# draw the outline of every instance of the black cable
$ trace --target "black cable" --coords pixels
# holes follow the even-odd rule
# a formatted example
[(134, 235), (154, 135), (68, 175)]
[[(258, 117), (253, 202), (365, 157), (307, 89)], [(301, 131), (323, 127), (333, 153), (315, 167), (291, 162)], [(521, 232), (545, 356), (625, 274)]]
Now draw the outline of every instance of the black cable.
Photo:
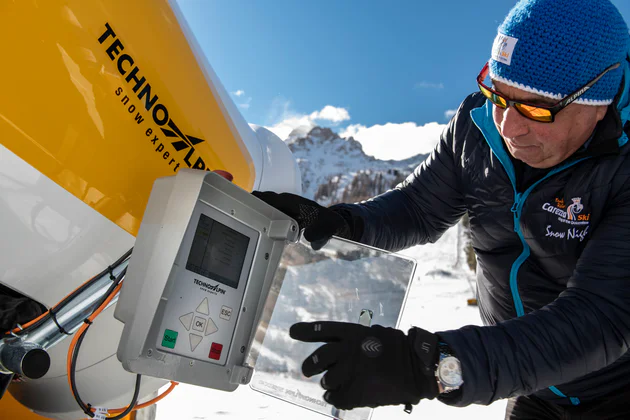
[[(92, 313), (101, 306), (112, 293), (124, 277), (128, 268), (126, 266), (117, 277), (113, 277), (113, 269), (118, 266), (127, 259), (131, 254), (134, 248), (131, 248), (116, 261), (90, 280), (82, 285), (56, 305), (48, 310), (48, 314), (26, 328), (22, 328), (21, 334), (30, 331), (38, 327), (44, 322), (51, 318), (61, 333), (69, 335), (59, 323), (56, 317), (56, 313), (64, 307), (64, 306), (96, 281), (100, 280), (104, 275), (109, 273), (112, 283), (104, 295), (94, 307)], [(70, 379), (73, 395), (77, 403), (84, 413), (92, 419), (95, 413), (92, 413), (90, 404), (85, 404), (81, 399), (76, 386), (76, 366), (79, 349), (85, 336), (91, 324), (88, 316), (84, 321), (88, 326), (79, 336), (71, 357)], [(136, 387), (131, 405), (120, 415), (111, 419), (121, 419), (130, 412), (137, 403), (140, 386), (140, 381), (141, 375), (137, 375), (136, 382)]]
[(108, 273), (109, 271), (110, 280), (115, 280), (115, 275), (114, 277), (113, 271), (115, 267), (111, 265), (107, 267)]
[(106, 292), (101, 298), (99, 302), (94, 306), (94, 311), (100, 307), (111, 294), (113, 291), (124, 277), (125, 276), (127, 271), (127, 267), (125, 267), (117, 277), (115, 277), (112, 283)]
[[(84, 321), (88, 326), (79, 336), (71, 357), (70, 380), (73, 395), (77, 403), (84, 412), (84, 413), (90, 417), (94, 417), (94, 413), (92, 413), (90, 404), (85, 404), (80, 397), (76, 384), (76, 366), (79, 350), (87, 332), (92, 323), (87, 317)], [(110, 286), (105, 294), (94, 308), (98, 309), (111, 294), (125, 274), (126, 272), (126, 267)]]
[[(89, 325), (79, 337), (71, 357), (71, 370), (70, 370), (72, 390), (75, 400), (85, 414), (92, 418), (96, 415), (91, 410), (92, 404), (85, 404), (80, 397), (76, 384), (75, 378), (77, 357), (80, 347), (89, 327)], [(108, 418), (112, 420), (118, 420), (124, 418), (137, 404), (140, 389), (141, 379), (141, 375), (137, 373), (136, 377), (135, 388), (131, 403), (122, 413), (114, 417)]]
[(49, 315), (57, 327), (60, 332), (66, 335), (72, 335), (66, 331), (59, 323), (56, 316), (55, 312), (52, 310), (55, 308), (51, 308), (49, 311)]
[(119, 265), (131, 255), (133, 248), (131, 248), (117, 260), (112, 264), (92, 278), (92, 280), (84, 284), (76, 290), (71, 294), (65, 298), (55, 306), (55, 309), (61, 308), (64, 306), (77, 295), (93, 284), (93, 283), (101, 278), (106, 274), (110, 273), (110, 267), (116, 267)]
[[(91, 412), (89, 404), (85, 404), (81, 399), (76, 386), (75, 374), (76, 370), (76, 365), (78, 357), (78, 353), (83, 340), (91, 324), (91, 321), (87, 327), (79, 336), (71, 357), (70, 379), (73, 395), (77, 403), (87, 416), (93, 417), (95, 415)], [(98, 309), (112, 293), (113, 291), (125, 275), (127, 268), (125, 267), (112, 283), (105, 294), (94, 308), (94, 310)]]
[(80, 397), (76, 384), (75, 374), (76, 370), (76, 365), (78, 350), (82, 342), (85, 335), (86, 329), (84, 333), (80, 334), (75, 347), (71, 356), (70, 381), (71, 385), (72, 393), (77, 403), (84, 413), (90, 417), (94, 417), (94, 413), (91, 412), (90, 407), (83, 402)]
[(48, 314), (33, 324), (23, 329), (20, 333), (28, 332), (38, 327), (51, 317), (61, 332), (68, 335), (65, 331), (56, 320), (55, 314), (80, 293), (90, 286), (96, 281), (101, 279), (103, 275), (109, 273), (111, 278), (112, 273), (110, 268), (119, 266), (123, 262), (131, 255), (133, 248), (131, 248), (112, 264), (92, 278), (92, 281), (87, 282), (81, 286), (68, 296), (52, 308), (50, 308)]
[[(70, 370), (70, 380), (72, 392), (76, 402), (85, 414), (92, 418), (95, 416), (91, 409), (92, 408), (91, 404), (85, 404), (81, 398), (76, 385), (76, 365), (80, 348), (84, 338), (92, 323), (88, 318), (83, 321), (87, 324), (87, 327), (81, 332), (79, 336), (71, 357)], [(102, 306), (105, 301), (112, 294), (114, 290), (123, 279), (127, 270), (127, 266), (114, 279), (114, 280), (103, 297), (101, 299), (95, 307), (95, 310)], [(140, 388), (141, 376), (138, 374), (136, 378), (136, 382), (134, 394), (130, 405), (120, 414), (117, 416), (109, 418), (111, 419), (121, 419), (129, 413), (137, 403)]]
[(108, 418), (111, 420), (118, 420), (123, 418), (133, 410), (133, 409), (137, 404), (140, 388), (141, 379), (141, 375), (137, 373), (136, 377), (136, 381), (134, 393), (132, 400), (129, 406), (123, 412), (118, 415), (114, 417)]

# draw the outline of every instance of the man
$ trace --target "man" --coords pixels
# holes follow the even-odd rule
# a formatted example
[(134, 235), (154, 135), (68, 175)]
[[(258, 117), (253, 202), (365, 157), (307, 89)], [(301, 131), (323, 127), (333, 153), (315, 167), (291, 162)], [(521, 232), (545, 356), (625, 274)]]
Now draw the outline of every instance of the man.
[(290, 335), (298, 340), (327, 343), (305, 360), (302, 369), (306, 376), (326, 372), (321, 381), (326, 400), (340, 408), (397, 404), (413, 405), (424, 398), (437, 398), (449, 405), (489, 404), (498, 399), (510, 398), (506, 419), (630, 418), (630, 145), (623, 129), (628, 119), (629, 38), (626, 23), (609, 0), (522, 0), (514, 7), (498, 30), (491, 58), (478, 77), (480, 92), (465, 99), (430, 157), (395, 189), (365, 202), (323, 208), (310, 201), (286, 194), (256, 193), (261, 198), (297, 219), (314, 245), (335, 234), (391, 251), (434, 241), (468, 212), (477, 260), (478, 303), (485, 327), (471, 326), (433, 333), (413, 327), (408, 334), (392, 329), (331, 322), (300, 323), (291, 327)]

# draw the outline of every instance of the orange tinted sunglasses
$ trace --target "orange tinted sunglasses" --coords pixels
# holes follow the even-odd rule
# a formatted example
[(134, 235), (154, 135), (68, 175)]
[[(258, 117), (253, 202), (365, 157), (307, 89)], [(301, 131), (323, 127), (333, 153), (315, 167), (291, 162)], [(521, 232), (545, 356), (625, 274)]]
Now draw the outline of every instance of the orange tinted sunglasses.
[(477, 77), (477, 81), (479, 88), (483, 95), (495, 105), (503, 109), (513, 106), (520, 114), (529, 119), (537, 122), (550, 123), (554, 122), (555, 115), (563, 109), (583, 95), (587, 91), (608, 72), (619, 67), (620, 63), (614, 64), (607, 68), (595, 78), (579, 89), (563, 98), (556, 104), (548, 107), (509, 100), (494, 90), (485, 85), (483, 82), (489, 74), (489, 63), (486, 63), (482, 70)]

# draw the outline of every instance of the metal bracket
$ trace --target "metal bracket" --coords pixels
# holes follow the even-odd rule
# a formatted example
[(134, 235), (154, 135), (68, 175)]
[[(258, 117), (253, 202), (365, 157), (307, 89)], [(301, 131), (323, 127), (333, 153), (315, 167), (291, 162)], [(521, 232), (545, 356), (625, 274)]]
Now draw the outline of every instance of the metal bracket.
[(296, 223), (292, 221), (284, 220), (275, 220), (270, 223), (269, 233), (269, 237), (273, 239), (280, 239), (289, 240), (293, 242), (297, 240), (299, 232)]
[(236, 366), (232, 369), (230, 377), (230, 383), (235, 384), (243, 385), (247, 384), (251, 381), (254, 371), (252, 367), (248, 365), (241, 366)]

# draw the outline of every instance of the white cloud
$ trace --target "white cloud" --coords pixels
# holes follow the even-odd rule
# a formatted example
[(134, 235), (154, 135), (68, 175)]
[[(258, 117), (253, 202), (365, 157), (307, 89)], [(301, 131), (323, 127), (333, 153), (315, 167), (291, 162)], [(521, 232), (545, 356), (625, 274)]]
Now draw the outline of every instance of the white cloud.
[(251, 105), (252, 97), (248, 97), (245, 102), (241, 103), (238, 104), (239, 107), (243, 109), (249, 109), (250, 105)]
[(445, 119), (449, 120), (456, 114), (457, 110), (458, 109), (452, 109), (445, 111), (444, 115)]
[(422, 153), (428, 153), (432, 151), (437, 143), (442, 132), (446, 125), (433, 122), (420, 126), (412, 122), (398, 124), (390, 123), (368, 127), (359, 124), (351, 125), (340, 133), (341, 137), (352, 137), (362, 144), (364, 152), (379, 159), (392, 159), (401, 160)]
[(349, 112), (343, 108), (327, 105), (319, 111), (315, 111), (308, 115), (296, 113), (290, 110), (290, 102), (286, 101), (282, 103), (274, 103), (273, 108), (281, 108), (280, 117), (280, 122), (270, 127), (265, 127), (276, 134), (280, 139), (286, 140), (291, 132), (297, 128), (303, 128), (305, 133), (318, 124), (314, 121), (327, 121), (337, 125), (340, 122), (350, 120)]
[[(379, 159), (404, 159), (422, 153), (428, 153), (432, 151), (437, 143), (442, 132), (446, 125), (433, 122), (420, 126), (411, 122), (398, 124), (390, 123), (368, 127), (360, 124), (349, 125), (338, 134), (342, 137), (352, 137), (361, 143), (366, 154), (371, 155)], [(322, 120), (335, 124), (340, 122), (350, 120), (350, 115), (346, 109), (328, 105), (307, 115), (292, 112), (290, 101), (279, 98), (272, 103), (272, 114), (278, 123), (265, 127), (286, 141), (292, 131), (299, 128), (301, 133), (306, 133)]]
[(286, 140), (291, 132), (295, 129), (301, 127), (308, 131), (315, 126), (315, 123), (311, 120), (309, 116), (303, 115), (298, 115), (286, 118), (280, 122), (270, 127), (264, 127), (276, 134), (281, 140)]
[(326, 105), (322, 110), (311, 113), (309, 117), (313, 120), (323, 120), (330, 121), (334, 123), (338, 123), (344, 121), (350, 120), (350, 116), (347, 110), (343, 108), (335, 107), (330, 105)]
[[(248, 98), (243, 100), (245, 101), (237, 104), (238, 107), (245, 110), (249, 109), (251, 105), (252, 97), (248, 97)], [(245, 95), (245, 91), (240, 89), (238, 90), (230, 93), (233, 95), (242, 99), (244, 98), (240, 98)]]
[(418, 89), (442, 89), (444, 88), (444, 84), (442, 82), (436, 83), (426, 81), (422, 81), (415, 84), (415, 88)]

